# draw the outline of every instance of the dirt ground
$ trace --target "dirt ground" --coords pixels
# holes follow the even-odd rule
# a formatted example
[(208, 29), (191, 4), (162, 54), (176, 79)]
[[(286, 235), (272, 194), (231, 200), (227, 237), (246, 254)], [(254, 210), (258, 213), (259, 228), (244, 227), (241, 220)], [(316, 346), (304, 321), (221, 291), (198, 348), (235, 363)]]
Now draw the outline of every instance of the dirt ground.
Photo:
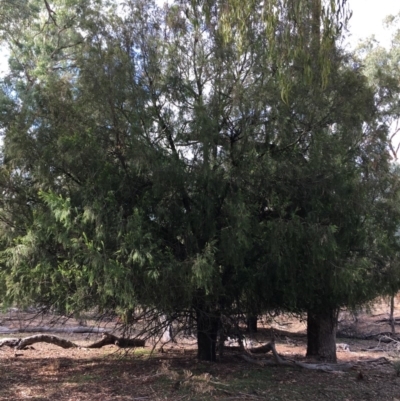
[[(390, 326), (383, 320), (388, 318), (389, 302), (379, 299), (369, 311), (362, 310), (357, 313), (342, 312), (339, 318), (339, 332), (352, 336), (345, 338), (339, 337), (336, 342), (344, 345), (338, 351), (339, 362), (377, 359), (360, 368), (346, 373), (325, 373), (287, 367), (262, 367), (248, 363), (238, 358), (234, 352), (227, 351), (219, 363), (197, 362), (194, 339), (166, 345), (161, 353), (158, 349), (152, 353), (152, 346), (130, 350), (122, 350), (111, 344), (100, 349), (75, 348), (66, 350), (48, 343), (38, 343), (29, 349), (16, 351), (7, 347), (0, 348), (0, 400), (110, 401), (115, 400), (253, 400), (287, 401), (340, 400), (346, 401), (377, 400), (400, 401), (400, 378), (396, 373), (396, 361), (400, 359), (400, 348), (398, 342), (382, 343), (375, 339), (357, 339), (357, 337), (390, 332)], [(252, 339), (252, 346), (269, 341), (272, 327), (276, 334), (276, 348), (280, 355), (288, 359), (305, 361), (306, 340), (305, 333), (305, 322), (285, 316), (278, 316), (272, 320), (264, 318), (259, 324), (260, 330)], [(24, 313), (14, 310), (0, 316), (0, 330), (39, 326), (60, 325), (60, 321), (52, 323), (53, 316), (38, 320), (32, 313)], [(56, 334), (84, 346), (98, 339), (101, 334)], [(396, 329), (400, 332), (400, 297), (396, 301), (399, 311)], [(0, 337), (28, 336), (34, 333), (8, 334)], [(103, 323), (99, 326), (112, 330), (114, 322)], [(65, 327), (77, 326), (81, 322), (69, 320)], [(89, 321), (84, 323), (90, 325), (94, 323)]]

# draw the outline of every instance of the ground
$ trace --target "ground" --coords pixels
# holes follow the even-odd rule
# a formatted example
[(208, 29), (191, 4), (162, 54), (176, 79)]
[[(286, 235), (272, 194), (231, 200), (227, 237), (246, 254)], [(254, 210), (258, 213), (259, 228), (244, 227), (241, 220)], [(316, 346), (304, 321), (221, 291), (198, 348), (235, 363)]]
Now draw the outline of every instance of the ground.
[[(338, 351), (338, 362), (386, 358), (365, 364), (363, 368), (340, 374), (326, 373), (283, 367), (259, 367), (237, 358), (234, 352), (227, 352), (219, 363), (196, 362), (195, 346), (187, 340), (184, 344), (166, 345), (163, 352), (157, 351), (151, 352), (151, 347), (126, 351), (112, 345), (94, 350), (84, 348), (64, 349), (45, 343), (37, 343), (30, 349), (18, 351), (5, 347), (0, 348), (0, 400), (48, 400), (67, 401), (156, 400), (250, 400), (291, 401), (335, 400), (352, 401), (371, 400), (400, 401), (400, 379), (397, 375), (393, 364), (400, 356), (395, 343), (389, 345), (373, 340), (363, 340), (352, 338), (338, 338), (337, 342), (348, 344), (350, 351)], [(254, 341), (267, 342), (271, 334), (271, 325), (275, 330), (277, 351), (286, 358), (305, 361), (305, 323), (286, 316), (278, 316), (272, 320), (265, 319), (261, 322), (262, 328)], [(390, 327), (380, 320), (387, 318), (389, 309), (387, 300), (379, 300), (369, 312), (363, 311), (355, 314), (343, 312), (340, 317), (340, 330), (352, 335), (371, 334), (390, 331)], [(14, 311), (1, 316), (1, 327), (15, 327), (43, 323), (32, 319), (33, 315)], [(71, 335), (58, 334), (81, 345), (85, 345), (97, 339), (96, 335), (77, 334)], [(68, 321), (72, 327), (78, 322)]]

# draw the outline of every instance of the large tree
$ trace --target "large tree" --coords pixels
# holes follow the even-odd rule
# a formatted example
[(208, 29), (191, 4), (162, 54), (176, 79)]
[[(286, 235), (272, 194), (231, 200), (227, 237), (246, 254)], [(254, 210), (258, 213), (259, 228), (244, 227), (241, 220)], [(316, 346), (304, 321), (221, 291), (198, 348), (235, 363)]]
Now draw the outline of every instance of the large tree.
[[(258, 284), (254, 293), (261, 295), (275, 294), (272, 299), (267, 299), (264, 307), (272, 300), (294, 311), (308, 311), (308, 354), (331, 360), (336, 360), (335, 342), (336, 315), (340, 307), (365, 302), (380, 292), (374, 282), (383, 275), (385, 263), (382, 253), (383, 237), (393, 235), (398, 216), (394, 203), (397, 195), (397, 176), (389, 169), (389, 156), (385, 129), (376, 125), (377, 116), (372, 94), (361, 75), (338, 56), (339, 65), (331, 75), (329, 84), (321, 93), (316, 92), (301, 81), (293, 86), (291, 102), (277, 113), (282, 120), (276, 124), (279, 134), (274, 141), (262, 147), (271, 156), (257, 162), (259, 184), (253, 187), (258, 188), (260, 218), (266, 242), (261, 246), (264, 255), (256, 260), (261, 264), (257, 276)], [(267, 176), (263, 162), (275, 166)], [(383, 218), (382, 210), (386, 210), (391, 222)]]
[(10, 75), (3, 81), (1, 102), (4, 137), (2, 169), (2, 276), (9, 302), (38, 303), (69, 311), (92, 308), (131, 310), (137, 307), (156, 310), (172, 318), (189, 312), (196, 320), (199, 359), (215, 360), (217, 334), (222, 316), (261, 312), (271, 307), (310, 313), (309, 352), (334, 361), (335, 312), (339, 306), (367, 299), (375, 293), (370, 284), (372, 275), (379, 276), (379, 266), (370, 256), (383, 225), (378, 223), (377, 211), (393, 188), (387, 171), (386, 133), (375, 126), (373, 96), (364, 79), (334, 46), (340, 31), (341, 2), (324, 9), (319, 1), (283, 2), (283, 7), (274, 7), (275, 2), (247, 2), (242, 10), (233, 2), (179, 2), (161, 9), (149, 1), (132, 0), (114, 7), (97, 1), (36, 1), (18, 29), (5, 23), (3, 28), (11, 46)]

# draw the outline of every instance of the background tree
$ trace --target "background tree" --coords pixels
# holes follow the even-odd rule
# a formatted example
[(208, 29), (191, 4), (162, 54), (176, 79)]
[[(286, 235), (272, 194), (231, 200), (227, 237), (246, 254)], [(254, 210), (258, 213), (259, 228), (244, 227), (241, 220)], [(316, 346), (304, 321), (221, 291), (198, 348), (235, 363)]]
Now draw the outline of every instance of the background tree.
[[(379, 43), (372, 37), (361, 43), (356, 51), (357, 61), (360, 68), (375, 91), (375, 100), (379, 113), (377, 119), (382, 127), (386, 127), (388, 133), (391, 156), (393, 160), (392, 173), (398, 175), (398, 169), (399, 133), (400, 129), (399, 124), (400, 111), (399, 107), (400, 91), (399, 81), (400, 75), (399, 65), (400, 49), (400, 43), (399, 16), (388, 16), (384, 24), (386, 28), (391, 31), (392, 35), (391, 46), (387, 49)], [(398, 284), (399, 280), (398, 268), (399, 264), (398, 253), (398, 222), (394, 220), (388, 223), (392, 226), (388, 231), (386, 246), (383, 251), (386, 255), (387, 259), (387, 263), (385, 277), (391, 277), (388, 281), (387, 293), (391, 299), (391, 306), (390, 319), (392, 323), (392, 330), (394, 333), (394, 298), (399, 288)], [(387, 214), (382, 211), (382, 217), (390, 220), (393, 213), (396, 208), (398, 199), (394, 199), (394, 201), (387, 206), (386, 210)]]
[(400, 91), (399, 82), (400, 69), (399, 71), (400, 43), (399, 16), (388, 16), (385, 21), (384, 25), (392, 34), (391, 46), (389, 50), (376, 41), (374, 37), (369, 38), (360, 44), (356, 51), (358, 65), (375, 91), (375, 95), (376, 103), (380, 113), (380, 123), (390, 127), (390, 145), (393, 158), (397, 161), (398, 143), (398, 134), (400, 129), (398, 125), (399, 117), (399, 95)]

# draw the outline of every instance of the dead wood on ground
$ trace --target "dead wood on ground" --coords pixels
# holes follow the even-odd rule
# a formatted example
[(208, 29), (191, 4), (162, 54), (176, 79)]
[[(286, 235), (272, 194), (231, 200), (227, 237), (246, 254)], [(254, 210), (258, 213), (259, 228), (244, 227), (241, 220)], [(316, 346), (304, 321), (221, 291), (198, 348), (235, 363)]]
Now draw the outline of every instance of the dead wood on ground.
[[(345, 363), (308, 363), (292, 360), (288, 360), (281, 357), (276, 350), (274, 340), (262, 346), (251, 349), (248, 352), (237, 355), (242, 359), (250, 363), (256, 364), (260, 366), (278, 366), (299, 367), (305, 369), (314, 370), (331, 373), (343, 373), (352, 370), (360, 369), (363, 366), (371, 364), (383, 364), (390, 363), (387, 359), (383, 357), (375, 359), (360, 361)], [(253, 358), (252, 354), (268, 353), (268, 352), (272, 351), (273, 359), (261, 359), (254, 356)]]
[(393, 335), (390, 331), (383, 331), (378, 333), (368, 334), (364, 334), (350, 333), (346, 331), (339, 331), (337, 334), (337, 338), (347, 338), (363, 340), (375, 340), (373, 339), (383, 342), (386, 340), (382, 341), (383, 336), (384, 337), (392, 338), (390, 339), (392, 340), (387, 339), (386, 342), (396, 341), (400, 341), (400, 336)]
[(257, 347), (248, 349), (250, 350), (247, 350), (253, 354), (262, 354), (267, 353), (271, 351), (272, 351), (272, 346), (273, 342), (271, 342), (264, 345)]
[(57, 336), (42, 334), (31, 336), (24, 338), (6, 338), (0, 340), (0, 347), (5, 346), (13, 347), (18, 350), (21, 350), (30, 345), (41, 342), (49, 343), (64, 348), (100, 348), (106, 345), (114, 344), (115, 345), (122, 348), (127, 347), (145, 347), (145, 340), (139, 339), (133, 339), (118, 337), (108, 333), (104, 333), (101, 340), (87, 346), (80, 346), (68, 340), (63, 339)]
[(114, 335), (108, 333), (104, 333), (101, 340), (90, 345), (85, 348), (100, 348), (106, 345), (112, 344), (116, 345), (121, 348), (132, 347), (144, 347), (145, 345), (145, 340), (136, 338), (132, 339), (114, 336)]
[[(374, 323), (385, 323), (389, 324), (391, 323), (391, 319), (389, 318), (382, 318), (374, 321), (376, 322)], [(400, 318), (398, 317), (397, 317), (393, 319), (394, 324), (399, 325), (400, 325)]]
[(84, 326), (68, 327), (59, 328), (43, 326), (39, 327), (30, 327), (16, 328), (10, 329), (4, 326), (0, 326), (0, 334), (23, 333), (57, 333), (80, 334), (86, 334), (84, 333), (93, 334), (106, 333), (106, 329), (98, 327), (88, 327)]

